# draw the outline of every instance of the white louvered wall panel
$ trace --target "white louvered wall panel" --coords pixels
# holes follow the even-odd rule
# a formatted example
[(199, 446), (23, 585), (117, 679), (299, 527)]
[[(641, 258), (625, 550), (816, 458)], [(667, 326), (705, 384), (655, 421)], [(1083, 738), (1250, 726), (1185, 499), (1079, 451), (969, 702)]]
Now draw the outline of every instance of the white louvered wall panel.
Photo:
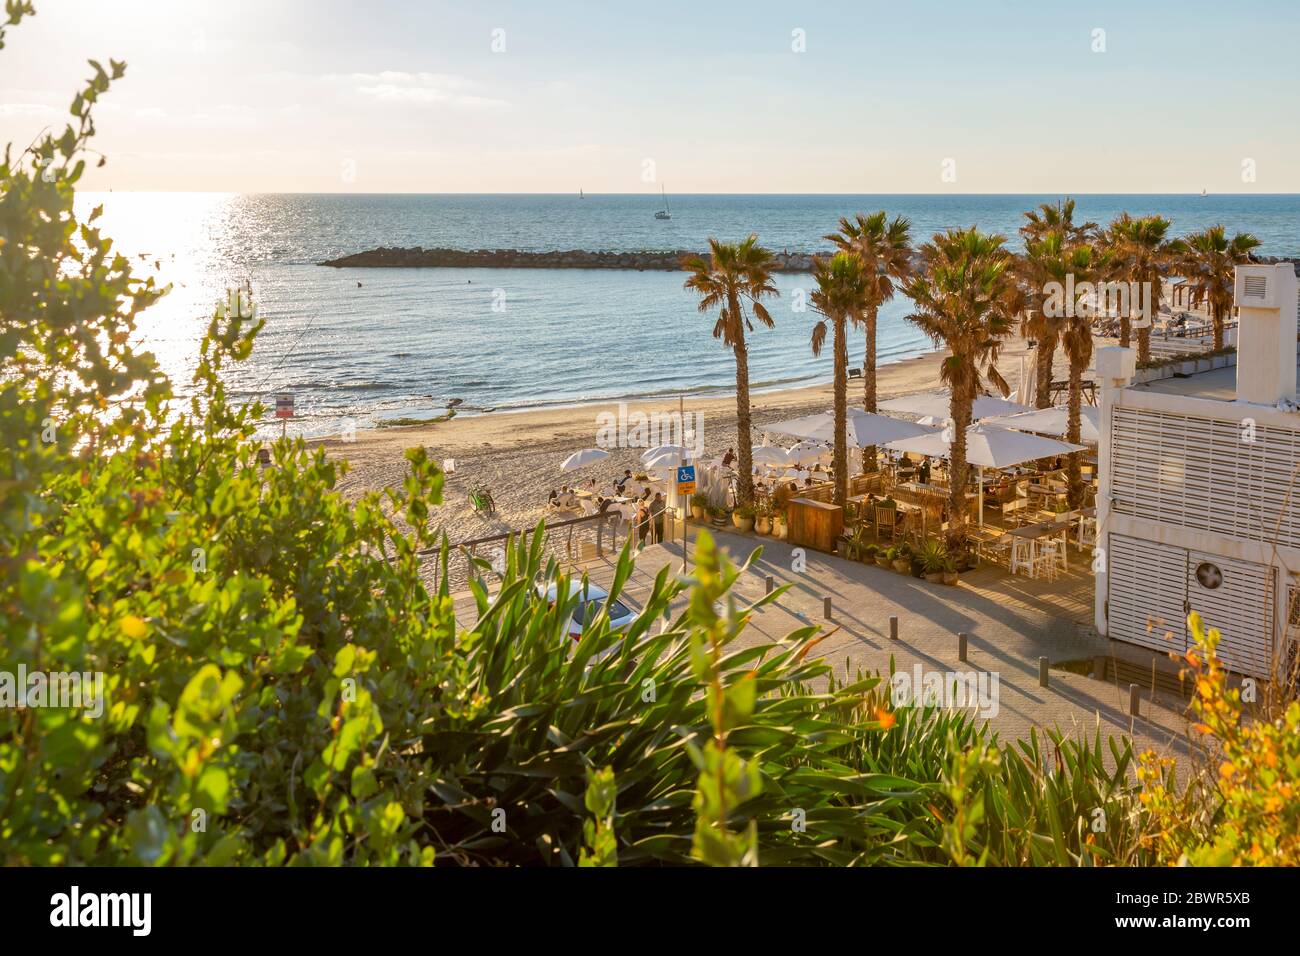
[(1295, 473), (1300, 462), (1300, 431), (1256, 425), (1254, 442), (1243, 441), (1240, 420), (1213, 420), (1144, 409), (1115, 407), (1112, 428), (1112, 478), (1113, 510), (1118, 513), (1253, 541), (1300, 547), (1300, 484)]
[(1144, 540), (1113, 534), (1108, 536), (1107, 568), (1108, 582), (1107, 607), (1108, 637), (1163, 651), (1182, 653), (1186, 648), (1185, 605), (1186, 593), (1187, 553), (1185, 549), (1167, 546)]
[[(1218, 650), (1219, 659), (1232, 671), (1262, 677), (1269, 677), (1273, 661), (1275, 573), (1270, 567), (1248, 562), (1232, 561), (1219, 556), (1192, 551), (1187, 556), (1187, 598), (1190, 608), (1200, 614), (1207, 629), (1216, 628), (1223, 634)], [(1212, 563), (1222, 571), (1222, 584), (1214, 589), (1203, 588), (1196, 576), (1196, 570), (1202, 562)]]

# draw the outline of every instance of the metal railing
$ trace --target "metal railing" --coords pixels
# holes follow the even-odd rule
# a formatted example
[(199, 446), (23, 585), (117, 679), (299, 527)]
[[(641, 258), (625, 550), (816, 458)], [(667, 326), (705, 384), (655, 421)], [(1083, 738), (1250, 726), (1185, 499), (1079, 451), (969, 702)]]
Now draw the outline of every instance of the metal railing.
[[(640, 540), (642, 527), (625, 519), (615, 511), (582, 516), (546, 524), (543, 533), (543, 553), (574, 567), (618, 552), (630, 537)], [(492, 566), (503, 570), (508, 549), (517, 545), (521, 536), (530, 539), (536, 528), (522, 528), (449, 544), (446, 575), (450, 591), (464, 590), (472, 578), (482, 575), (482, 569), (474, 560), (486, 561)], [(436, 590), (442, 581), (441, 548), (429, 548), (417, 552), (429, 570), (431, 588)], [(645, 544), (658, 543), (654, 517), (645, 522)]]

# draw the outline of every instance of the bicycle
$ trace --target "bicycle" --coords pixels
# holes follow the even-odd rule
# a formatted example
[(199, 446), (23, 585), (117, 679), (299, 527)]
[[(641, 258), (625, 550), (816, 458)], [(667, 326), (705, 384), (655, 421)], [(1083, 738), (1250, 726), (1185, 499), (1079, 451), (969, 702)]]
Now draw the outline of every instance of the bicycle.
[(471, 503), (475, 511), (482, 513), (489, 517), (495, 514), (496, 509), (494, 500), (490, 492), (486, 487), (479, 486), (471, 489), (469, 495)]

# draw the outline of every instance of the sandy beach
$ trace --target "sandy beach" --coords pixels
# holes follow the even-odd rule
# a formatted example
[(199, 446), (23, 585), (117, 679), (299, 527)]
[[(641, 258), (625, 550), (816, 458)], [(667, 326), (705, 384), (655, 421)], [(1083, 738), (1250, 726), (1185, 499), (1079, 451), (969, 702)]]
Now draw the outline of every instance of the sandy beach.
[[(574, 450), (595, 446), (599, 413), (617, 411), (617, 401), (593, 404), (459, 417), (443, 422), (357, 432), (355, 441), (327, 440), (319, 442), (330, 456), (348, 460), (351, 469), (339, 484), (341, 492), (352, 495), (400, 483), (406, 468), (403, 451), (422, 444), (437, 461), (455, 460), (457, 472), (446, 481), (445, 503), (435, 519), (453, 542), (534, 525), (544, 513), (549, 490), (595, 478), (603, 485), (626, 468), (638, 469), (641, 448), (610, 449), (610, 458), (574, 472), (562, 473), (559, 464)], [(762, 425), (829, 409), (834, 401), (830, 383), (751, 395), (756, 444), (761, 442)], [(937, 351), (879, 368), (878, 393), (880, 399), (940, 388), (940, 362), (947, 353)], [(736, 411), (734, 394), (685, 400), (684, 409), (695, 414), (701, 426), (706, 456), (718, 455), (736, 444)], [(998, 362), (999, 370), (1014, 390), (1020, 376), (1021, 357), (1028, 351), (1023, 338), (1008, 339)], [(470, 489), (481, 484), (490, 488), (499, 510), (492, 520), (475, 513), (467, 497)], [(628, 401), (628, 411), (677, 412), (678, 400), (666, 397), (651, 401)], [(1054, 378), (1061, 380), (1068, 371), (1064, 356), (1058, 349)], [(850, 380), (849, 403), (861, 402), (861, 380)]]

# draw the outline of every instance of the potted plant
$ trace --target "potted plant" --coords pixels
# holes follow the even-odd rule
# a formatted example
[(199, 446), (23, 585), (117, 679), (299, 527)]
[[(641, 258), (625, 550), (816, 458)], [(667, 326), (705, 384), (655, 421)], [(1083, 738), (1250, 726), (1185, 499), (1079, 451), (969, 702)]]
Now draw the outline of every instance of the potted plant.
[(910, 574), (912, 570), (912, 555), (910, 549), (906, 544), (896, 546), (891, 549), (894, 553), (892, 561), (892, 565), (895, 571), (901, 574)]
[(877, 545), (871, 544), (867, 544), (861, 550), (861, 559), (863, 563), (871, 564), (875, 563), (877, 555), (880, 549)]
[(690, 499), (691, 513), (693, 518), (697, 521), (703, 521), (708, 510), (709, 505), (707, 496), (701, 492), (695, 492)]
[(785, 512), (781, 510), (775, 510), (773, 514), (772, 521), (773, 526), (772, 531), (773, 536), (784, 540), (787, 536), (787, 528)]
[(892, 547), (884, 547), (877, 550), (875, 557), (875, 562), (879, 568), (889, 569), (895, 556), (893, 553), (895, 549)]
[(754, 530), (761, 535), (766, 535), (771, 533), (772, 529), (772, 511), (769, 505), (760, 505), (755, 511)]
[(916, 552), (916, 558), (920, 565), (922, 573), (926, 581), (932, 583), (939, 583), (943, 577), (944, 564), (949, 560), (946, 550), (942, 544), (936, 539), (926, 539)]
[(945, 554), (942, 566), (942, 582), (946, 585), (952, 586), (958, 584), (959, 576), (956, 563), (951, 556)]
[(733, 525), (739, 530), (743, 532), (749, 532), (753, 529), (756, 513), (754, 507), (747, 505), (742, 505), (733, 510), (731, 517)]
[(708, 508), (712, 525), (719, 528), (724, 527), (727, 521), (728, 513), (724, 507), (715, 505)]

